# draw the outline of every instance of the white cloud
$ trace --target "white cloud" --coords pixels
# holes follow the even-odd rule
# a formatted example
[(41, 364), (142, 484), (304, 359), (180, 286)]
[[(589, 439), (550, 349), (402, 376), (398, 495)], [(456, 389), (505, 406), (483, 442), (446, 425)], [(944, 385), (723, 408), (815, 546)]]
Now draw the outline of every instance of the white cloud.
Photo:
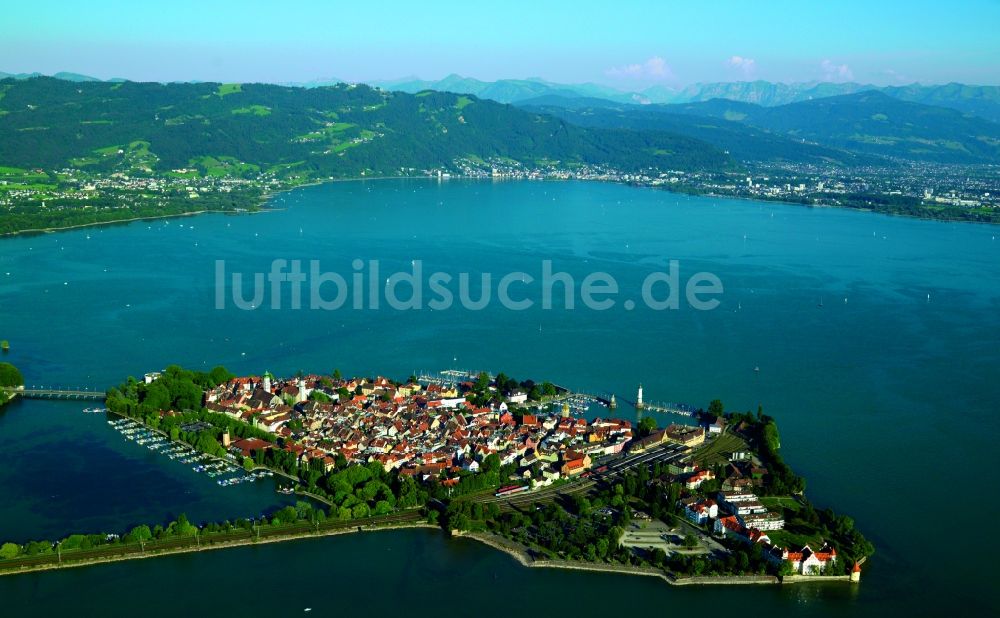
[(673, 71), (662, 57), (654, 56), (642, 63), (630, 64), (611, 68), (606, 71), (607, 75), (617, 77), (652, 80), (660, 81), (673, 79), (674, 75)]
[(853, 79), (853, 73), (847, 64), (837, 64), (828, 59), (824, 59), (820, 64), (824, 81), (849, 81)]
[(882, 72), (889, 77), (894, 83), (901, 84), (911, 81), (909, 77), (896, 71), (892, 69), (887, 69)]
[(734, 55), (726, 61), (726, 65), (741, 72), (745, 77), (749, 77), (753, 75), (756, 69), (755, 59)]

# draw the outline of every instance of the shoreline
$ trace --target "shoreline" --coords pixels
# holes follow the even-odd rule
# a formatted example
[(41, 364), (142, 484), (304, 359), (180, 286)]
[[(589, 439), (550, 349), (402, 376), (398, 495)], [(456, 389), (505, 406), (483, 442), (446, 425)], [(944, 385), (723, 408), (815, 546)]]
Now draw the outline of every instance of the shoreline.
[[(661, 569), (635, 566), (533, 558), (523, 547), (493, 533), (456, 531), (451, 534), (452, 539), (470, 539), (511, 557), (523, 568), (548, 568), (657, 578), (673, 586), (700, 585), (775, 585), (805, 583), (849, 582), (849, 576), (790, 576), (782, 578), (777, 576), (767, 575), (701, 576), (676, 577)], [(0, 577), (44, 572), (195, 553), (352, 534), (414, 529), (440, 530), (439, 526), (430, 524), (422, 520), (409, 522), (395, 522), (384, 525), (370, 524), (352, 525), (325, 531), (292, 533), (256, 539), (252, 538), (232, 541), (221, 541), (193, 547), (189, 546), (138, 553), (68, 561), (63, 563), (28, 566), (15, 569), (0, 569)]]
[[(858, 212), (883, 216), (946, 223), (976, 224), (993, 226), (1000, 225), (1000, 222), (941, 217), (927, 217), (904, 213), (882, 212), (874, 209), (822, 203), (807, 204), (803, 203), (752, 197), (732, 196), (714, 193), (695, 193), (673, 189), (663, 185), (638, 184), (626, 181), (597, 180), (583, 179), (544, 178), (540, 181), (555, 182), (564, 182), (573, 181), (617, 184), (630, 187), (660, 190), (671, 194), (695, 197), (728, 199), (743, 202), (753, 202), (797, 207), (833, 209)], [(212, 213), (236, 213), (236, 211), (212, 209), (206, 209), (181, 213), (141, 217), (135, 217), (66, 226), (28, 229), (0, 234), (0, 238), (13, 237), (32, 234), (46, 234), (100, 226), (198, 215)], [(286, 188), (262, 192), (256, 206), (260, 211), (249, 210), (243, 214), (251, 214), (279, 209), (267, 207), (274, 197), (298, 189), (335, 183), (348, 182), (390, 180), (443, 180), (428, 176), (357, 176), (359, 177), (329, 178), (307, 182)], [(488, 177), (475, 177), (455, 175), (448, 178), (458, 180), (495, 180)], [(528, 181), (533, 180), (528, 178), (504, 178), (505, 181)]]
[(35, 234), (45, 234), (106, 225), (129, 223), (139, 221), (144, 221), (200, 215), (210, 213), (225, 213), (234, 211), (211, 209), (204, 209), (204, 210), (162, 215), (156, 215), (144, 217), (134, 217), (123, 219), (118, 219), (66, 226), (45, 228), (35, 228), (22, 230), (0, 234), (0, 237), (14, 237), (22, 235)]
[(552, 568), (568, 570), (587, 571), (659, 578), (670, 585), (772, 585), (781, 584), (782, 580), (778, 576), (764, 575), (675, 577), (663, 570), (652, 567), (642, 567), (578, 561), (543, 559), (534, 559), (525, 549), (514, 542), (492, 533), (472, 532), (453, 534), (454, 538), (469, 538), (512, 557), (522, 566), (528, 568)]

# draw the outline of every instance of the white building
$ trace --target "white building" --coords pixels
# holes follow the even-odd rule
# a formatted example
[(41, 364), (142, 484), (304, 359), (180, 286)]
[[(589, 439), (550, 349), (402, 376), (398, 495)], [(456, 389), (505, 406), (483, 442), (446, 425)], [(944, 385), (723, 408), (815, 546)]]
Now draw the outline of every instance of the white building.
[(710, 499), (689, 504), (685, 508), (685, 516), (692, 522), (696, 524), (705, 524), (709, 519), (718, 517), (718, 506), (715, 501)]

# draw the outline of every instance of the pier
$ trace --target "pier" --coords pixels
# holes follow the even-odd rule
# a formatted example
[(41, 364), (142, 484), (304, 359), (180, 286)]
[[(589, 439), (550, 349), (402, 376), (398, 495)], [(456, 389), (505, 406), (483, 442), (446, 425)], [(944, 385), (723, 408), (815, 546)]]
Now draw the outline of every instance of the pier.
[(645, 402), (642, 405), (641, 410), (648, 412), (654, 412), (676, 414), (687, 416), (693, 416), (697, 409), (693, 406), (687, 404), (679, 403)]
[[(432, 372), (424, 370), (414, 373), (419, 383), (434, 384), (442, 386), (449, 385), (456, 385), (461, 382), (470, 380), (472, 381), (476, 380), (481, 372), (477, 371), (460, 369), (450, 369), (437, 372)], [(494, 380), (496, 376), (489, 372), (486, 372), (490, 380)]]
[(592, 393), (573, 391), (567, 391), (568, 395), (593, 400), (607, 407), (612, 408), (616, 407), (617, 403), (614, 394), (601, 392), (602, 393)]

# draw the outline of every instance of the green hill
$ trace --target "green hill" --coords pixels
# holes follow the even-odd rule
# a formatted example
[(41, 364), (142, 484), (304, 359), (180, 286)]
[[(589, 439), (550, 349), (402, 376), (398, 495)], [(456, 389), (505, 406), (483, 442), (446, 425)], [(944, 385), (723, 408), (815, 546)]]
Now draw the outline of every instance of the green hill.
[(699, 103), (659, 106), (664, 112), (728, 120), (828, 147), (848, 150), (855, 153), (943, 163), (1000, 163), (1000, 125), (956, 110), (899, 100), (877, 91), (862, 92), (770, 107), (719, 99)]
[(755, 162), (836, 163), (844, 165), (855, 165), (873, 162), (874, 158), (849, 152), (842, 149), (825, 147), (720, 117), (698, 116), (675, 113), (660, 106), (615, 105), (594, 98), (580, 98), (570, 99), (552, 96), (546, 96), (520, 103), (525, 109), (557, 116), (580, 126), (630, 129), (645, 131), (663, 131), (704, 141), (728, 152), (738, 161)]
[(41, 77), (0, 81), (0, 166), (56, 168), (71, 166), (94, 171), (121, 169), (121, 158), (129, 158), (137, 172), (160, 172), (180, 168), (195, 168), (203, 173), (250, 174), (269, 170), (281, 176), (315, 177), (396, 174), (403, 168), (448, 167), (457, 157), (504, 157), (525, 163), (602, 164), (628, 171), (652, 167), (676, 169), (722, 168), (730, 161), (722, 151), (706, 142), (680, 135), (580, 127), (553, 117), (463, 95), (428, 91), (412, 94), (389, 92), (361, 85), (340, 85), (310, 89), (262, 84), (79, 82)]

